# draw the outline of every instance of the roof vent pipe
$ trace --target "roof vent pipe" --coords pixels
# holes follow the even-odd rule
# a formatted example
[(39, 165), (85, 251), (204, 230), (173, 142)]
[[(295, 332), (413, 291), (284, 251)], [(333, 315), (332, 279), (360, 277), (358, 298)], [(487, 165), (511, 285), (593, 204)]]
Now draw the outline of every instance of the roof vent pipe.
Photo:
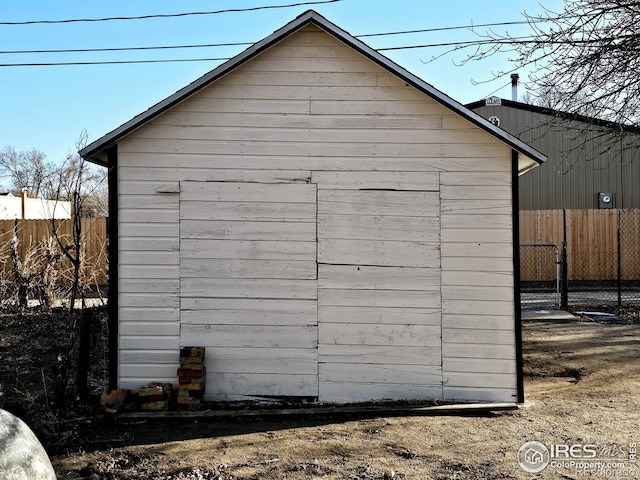
[(515, 73), (511, 75), (512, 95), (512, 100), (514, 101), (518, 101), (518, 88), (519, 74)]

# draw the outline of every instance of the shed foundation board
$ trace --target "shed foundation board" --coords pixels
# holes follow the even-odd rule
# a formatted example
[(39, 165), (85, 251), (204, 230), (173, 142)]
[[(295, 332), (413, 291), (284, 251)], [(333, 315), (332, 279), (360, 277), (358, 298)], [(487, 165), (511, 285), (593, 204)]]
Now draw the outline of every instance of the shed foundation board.
[(231, 409), (216, 410), (215, 408), (202, 411), (136, 412), (119, 414), (119, 418), (125, 421), (130, 420), (151, 419), (198, 419), (231, 417), (235, 418), (248, 417), (261, 417), (287, 415), (302, 415), (306, 416), (336, 414), (352, 415), (401, 416), (462, 415), (472, 413), (485, 413), (501, 411), (511, 411), (527, 407), (514, 403), (455, 403), (443, 405), (382, 405), (342, 406), (330, 405), (307, 408), (303, 407), (254, 409)]

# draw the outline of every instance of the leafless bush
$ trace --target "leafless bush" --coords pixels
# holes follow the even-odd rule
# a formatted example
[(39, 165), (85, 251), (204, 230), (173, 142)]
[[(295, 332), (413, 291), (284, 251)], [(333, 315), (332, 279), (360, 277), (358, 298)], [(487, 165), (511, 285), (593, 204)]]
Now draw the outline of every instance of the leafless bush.
[[(100, 297), (103, 282), (106, 277), (106, 266), (102, 266), (106, 257), (106, 243), (100, 246), (103, 249), (89, 255), (83, 242), (76, 243), (71, 241), (71, 236), (53, 231), (44, 235), (38, 242), (23, 237), (16, 228), (11, 232), (7, 232), (0, 240), (0, 311), (23, 310), (29, 306), (49, 309), (61, 303), (67, 304), (75, 285), (76, 291), (75, 298)], [(75, 265), (66, 257), (70, 250), (75, 255), (76, 244), (80, 246), (79, 267), (76, 272)]]
[(0, 263), (3, 267), (0, 273), (0, 293), (2, 297), (0, 305), (3, 309), (24, 309), (28, 307), (30, 299), (35, 300), (47, 308), (51, 307), (56, 296), (55, 292), (58, 284), (59, 276), (58, 266), (63, 257), (57, 245), (51, 237), (44, 238), (39, 242), (33, 243), (21, 257), (19, 249), (19, 240), (16, 227), (7, 246), (0, 251)]

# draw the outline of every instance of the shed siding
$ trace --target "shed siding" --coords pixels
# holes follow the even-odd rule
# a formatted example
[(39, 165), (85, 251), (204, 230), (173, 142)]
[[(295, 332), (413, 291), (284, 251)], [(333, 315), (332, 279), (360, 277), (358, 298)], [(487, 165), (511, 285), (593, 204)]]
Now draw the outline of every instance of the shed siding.
[(383, 398), (406, 399), (442, 399), (442, 384), (440, 310), (440, 250), (439, 227), (440, 206), (438, 173), (417, 175), (410, 183), (406, 172), (395, 172), (314, 174), (311, 181), (318, 181), (318, 247), (319, 383), (320, 401), (364, 401)]
[(514, 301), (513, 263), (510, 173), (504, 171), (504, 160), (486, 161), (483, 172), (462, 175), (458, 172), (441, 172), (442, 226), (442, 302), (442, 327), (444, 386), (444, 397), (450, 399), (472, 399), (488, 401), (503, 400), (515, 401), (516, 381), (515, 368)]
[[(510, 193), (511, 149), (319, 29), (309, 25), (129, 135), (119, 143), (120, 243), (120, 385), (131, 388), (150, 380), (174, 381), (179, 344), (200, 343), (204, 337), (220, 361), (209, 361), (208, 398), (232, 399), (263, 395), (317, 395), (325, 401), (352, 401), (376, 398), (457, 398), (508, 401), (515, 398), (513, 304)], [(297, 188), (312, 201), (269, 207), (273, 185)], [(192, 206), (187, 200), (197, 186), (207, 190)], [(231, 198), (232, 183), (255, 185)], [(256, 324), (256, 316), (267, 323), (268, 329)], [(312, 328), (317, 330), (315, 349)], [(249, 251), (260, 255), (243, 257)]]
[[(318, 295), (316, 259), (316, 186), (311, 184), (275, 184), (236, 182), (182, 182), (180, 190), (180, 280), (181, 314), (190, 320), (181, 324), (179, 342), (183, 345), (198, 345), (206, 347), (208, 372), (206, 390), (210, 399), (221, 400), (233, 399), (245, 395), (318, 397), (317, 362), (318, 326), (314, 307), (309, 315), (289, 316), (285, 323), (276, 314), (266, 316), (260, 312), (268, 311), (275, 305), (278, 309), (299, 310), (303, 303), (315, 305)], [(238, 316), (244, 317), (245, 321), (236, 322)], [(279, 228), (283, 234), (274, 234)]]
[[(163, 381), (174, 381), (176, 372), (176, 352), (179, 347), (179, 229), (178, 225), (179, 199), (176, 194), (158, 193), (164, 186), (163, 182), (142, 181), (120, 182), (118, 203), (120, 228), (119, 253), (119, 377), (123, 387), (138, 387), (152, 379)], [(126, 171), (126, 166), (118, 166), (119, 174)]]

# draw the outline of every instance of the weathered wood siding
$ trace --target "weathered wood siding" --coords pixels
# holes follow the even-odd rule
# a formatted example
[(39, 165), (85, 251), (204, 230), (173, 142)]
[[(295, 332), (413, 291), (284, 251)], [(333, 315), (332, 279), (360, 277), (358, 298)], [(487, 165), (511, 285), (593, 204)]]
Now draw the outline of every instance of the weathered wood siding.
[(318, 397), (317, 360), (318, 333), (316, 307), (318, 293), (316, 257), (316, 187), (311, 184), (277, 184), (222, 182), (182, 182), (180, 197), (180, 232), (181, 344), (206, 346), (207, 360), (207, 391), (209, 396), (222, 399), (246, 395)]
[(511, 149), (317, 28), (307, 26), (120, 141), (118, 163), (121, 232), (120, 383), (130, 387), (149, 380), (174, 380), (179, 345), (196, 343), (207, 346), (208, 398), (229, 399), (263, 396), (316, 396), (322, 401), (354, 401), (378, 398), (463, 398), (467, 400), (514, 400), (516, 391), (511, 231)]
[[(318, 266), (319, 366), (320, 398), (332, 401), (364, 401), (379, 398), (407, 399), (442, 398), (442, 360), (440, 318), (440, 261), (438, 173), (421, 174), (412, 179), (402, 171), (394, 184), (393, 180), (399, 173), (359, 172), (357, 183), (350, 172), (340, 173), (314, 172), (311, 179), (318, 187)], [(387, 189), (393, 184), (394, 190)]]
[(514, 293), (510, 172), (505, 170), (508, 161), (486, 161), (486, 169), (482, 172), (441, 172), (442, 274), (442, 318), (444, 397), (448, 399), (480, 399), (490, 401), (516, 401), (516, 368), (514, 322)]

